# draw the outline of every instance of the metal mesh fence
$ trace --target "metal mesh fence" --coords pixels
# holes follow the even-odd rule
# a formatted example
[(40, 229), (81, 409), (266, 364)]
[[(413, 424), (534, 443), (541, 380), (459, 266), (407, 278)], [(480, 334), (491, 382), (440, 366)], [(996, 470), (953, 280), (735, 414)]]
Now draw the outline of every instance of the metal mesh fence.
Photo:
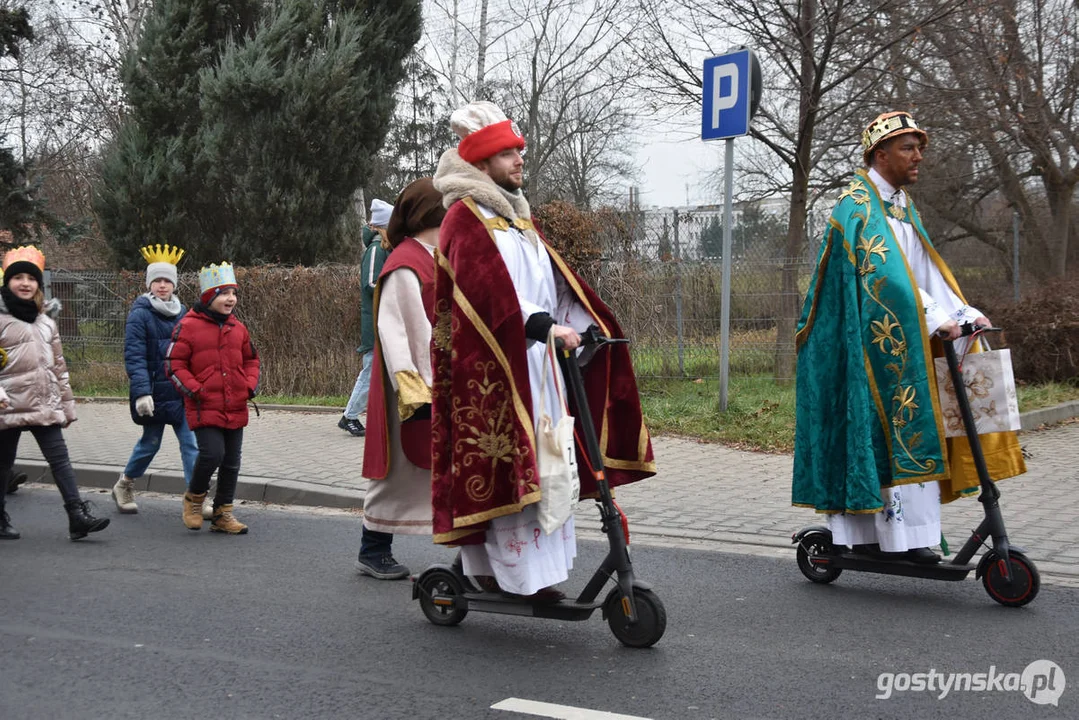
[[(717, 377), (719, 370), (722, 294), (723, 209), (709, 207), (692, 210), (671, 210), (638, 212), (627, 218), (631, 240), (629, 247), (610, 252), (597, 281), (597, 291), (615, 310), (626, 332), (631, 338), (637, 374), (647, 377)], [(793, 344), (776, 349), (776, 322), (785, 296), (792, 296), (795, 306), (806, 286), (813, 264), (809, 249), (803, 257), (785, 258), (782, 253), (786, 236), (785, 218), (767, 208), (740, 208), (733, 214), (730, 326), (730, 374), (775, 376), (778, 356), (794, 354)], [(794, 276), (794, 290), (783, 293), (783, 270)]]
[(112, 389), (126, 386), (126, 375), (123, 368), (123, 349), (124, 327), (127, 313), (136, 296), (145, 290), (142, 273), (120, 273), (109, 271), (77, 271), (54, 270), (45, 272), (45, 291), (47, 296), (59, 299), (62, 304), (61, 314), (57, 319), (64, 348), (64, 355), (72, 374), (73, 382), (81, 391), (96, 388)]
[[(723, 213), (720, 207), (639, 211), (622, 215), (620, 229), (609, 231), (598, 272), (593, 277), (595, 289), (614, 310), (629, 338), (638, 376), (660, 378), (714, 378), (719, 376)], [(244, 319), (261, 349), (282, 356), (262, 358), (278, 393), (346, 394), (357, 367), (350, 350), (358, 341), (358, 290), (353, 266), (313, 268), (304, 282), (313, 283), (303, 302), (285, 303), (272, 317), (265, 313), (282, 301), (273, 294), (293, 281), (267, 276), (265, 290), (245, 284)], [(733, 213), (730, 360), (730, 375), (775, 378), (793, 370), (793, 336), (777, 342), (777, 327), (785, 299), (798, 313), (814, 267), (823, 226), (823, 216), (811, 216), (808, 246), (802, 256), (785, 258), (786, 204), (762, 205), (737, 204)], [(142, 272), (54, 271), (46, 275), (47, 292), (64, 302), (60, 323), (65, 353), (80, 389), (96, 384), (113, 389), (127, 386), (122, 363), (124, 324), (133, 300), (145, 290)], [(982, 308), (1011, 302), (1019, 287), (1013, 283), (1012, 257), (971, 239), (938, 246), (970, 302)], [(198, 290), (194, 272), (180, 275), (180, 297), (193, 298)], [(1038, 286), (1034, 274), (1020, 277), (1023, 292)], [(1001, 227), (1002, 241), (1012, 234), (1012, 227)], [(1023, 270), (1035, 269), (1026, 255)], [(790, 290), (783, 291), (785, 272)], [(333, 326), (332, 338), (323, 329)]]

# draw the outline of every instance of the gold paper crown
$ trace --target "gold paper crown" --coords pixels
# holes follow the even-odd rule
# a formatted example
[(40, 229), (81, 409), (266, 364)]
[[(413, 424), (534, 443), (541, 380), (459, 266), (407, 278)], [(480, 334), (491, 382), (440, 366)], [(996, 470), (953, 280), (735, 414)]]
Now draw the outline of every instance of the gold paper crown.
[(236, 281), (233, 266), (227, 262), (223, 262), (219, 265), (214, 263), (199, 270), (199, 276), (200, 294), (217, 287), (224, 285), (237, 285)]
[(899, 111), (881, 114), (862, 132), (863, 159), (867, 165), (872, 152), (879, 143), (885, 139), (907, 133), (915, 133), (921, 136), (923, 145), (928, 143), (928, 136), (926, 132), (918, 127), (912, 116), (908, 112)]
[(29, 262), (36, 266), (43, 271), (45, 266), (45, 257), (39, 249), (33, 246), (28, 245), (15, 248), (7, 252), (3, 257), (2, 266), (5, 271), (13, 263), (22, 261)]
[(145, 260), (150, 264), (162, 262), (174, 265), (177, 265), (186, 251), (174, 246), (157, 244), (155, 245), (150, 245), (140, 248), (140, 251)]

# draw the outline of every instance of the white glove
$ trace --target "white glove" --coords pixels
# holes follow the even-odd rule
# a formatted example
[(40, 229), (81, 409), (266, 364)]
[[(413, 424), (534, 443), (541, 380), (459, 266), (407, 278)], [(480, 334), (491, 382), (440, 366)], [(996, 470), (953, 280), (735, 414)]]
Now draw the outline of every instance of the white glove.
[(7, 409), (9, 406), (9, 399), (7, 394), (3, 387), (0, 387), (0, 409)]
[(137, 398), (135, 402), (136, 413), (141, 416), (152, 416), (154, 413), (154, 403), (152, 395), (145, 395)]

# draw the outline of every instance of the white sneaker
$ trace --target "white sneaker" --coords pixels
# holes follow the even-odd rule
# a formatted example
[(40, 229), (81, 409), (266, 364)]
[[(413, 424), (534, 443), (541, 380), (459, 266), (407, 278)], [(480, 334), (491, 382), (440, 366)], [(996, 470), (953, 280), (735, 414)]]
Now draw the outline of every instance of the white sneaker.
[(206, 501), (202, 504), (202, 515), (205, 520), (213, 520), (213, 503), (211, 498), (207, 497)]
[(120, 513), (127, 514), (137, 513), (138, 508), (134, 498), (133, 479), (126, 477), (122, 472), (117, 482), (113, 487), (111, 493), (118, 509)]

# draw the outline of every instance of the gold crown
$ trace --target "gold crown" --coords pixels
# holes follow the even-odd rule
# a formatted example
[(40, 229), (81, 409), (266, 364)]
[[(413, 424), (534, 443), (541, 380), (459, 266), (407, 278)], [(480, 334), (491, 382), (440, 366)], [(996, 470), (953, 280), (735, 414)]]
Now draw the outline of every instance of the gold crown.
[(140, 248), (140, 252), (146, 261), (151, 264), (160, 262), (177, 265), (185, 252), (184, 250), (174, 246), (157, 244), (155, 245), (150, 245)]
[(908, 112), (899, 111), (881, 114), (862, 132), (863, 159), (868, 163), (868, 159), (875, 146), (885, 139), (896, 135), (908, 133), (916, 133), (921, 136), (923, 144), (928, 142), (928, 136), (926, 132), (918, 127), (912, 116)]
[(2, 263), (4, 271), (13, 263), (22, 261), (29, 262), (36, 266), (43, 271), (45, 266), (45, 257), (39, 249), (33, 246), (26, 245), (15, 248), (5, 253)]

